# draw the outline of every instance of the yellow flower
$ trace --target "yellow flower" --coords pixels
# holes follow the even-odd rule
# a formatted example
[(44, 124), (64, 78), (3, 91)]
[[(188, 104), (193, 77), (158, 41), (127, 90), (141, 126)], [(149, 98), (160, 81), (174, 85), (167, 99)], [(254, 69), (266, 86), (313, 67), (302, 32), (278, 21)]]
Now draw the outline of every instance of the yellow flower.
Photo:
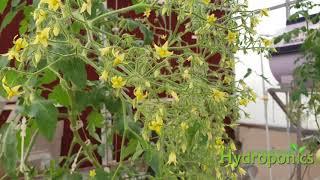
[(179, 100), (179, 98), (176, 92), (174, 91), (170, 91), (170, 94), (174, 100), (174, 101), (178, 102)]
[(224, 144), (224, 143), (221, 137), (217, 137), (215, 141), (215, 144), (219, 146), (225, 145)]
[(164, 40), (167, 38), (167, 35), (161, 35), (160, 38)]
[(119, 54), (119, 51), (115, 52), (113, 50), (113, 55), (115, 58), (113, 62), (113, 66), (116, 66), (120, 64), (124, 61), (125, 55), (126, 54)]
[(99, 79), (103, 81), (107, 81), (109, 76), (109, 72), (106, 70), (104, 70), (99, 78)]
[(163, 126), (163, 121), (161, 117), (157, 114), (156, 117), (156, 119), (150, 122), (148, 128), (149, 126), (149, 129), (154, 131), (159, 135), (161, 134), (161, 130)]
[(90, 178), (91, 177), (95, 177), (96, 175), (96, 171), (94, 170), (90, 170), (89, 173)]
[(208, 4), (212, 1), (210, 0), (203, 0), (203, 3), (207, 5), (210, 5)]
[(266, 8), (260, 10), (260, 15), (263, 16), (269, 16), (269, 10)]
[(13, 97), (21, 94), (21, 92), (19, 92), (19, 90), (21, 86), (22, 85), (18, 85), (11, 88), (12, 87), (7, 86), (6, 78), (5, 77), (2, 79), (2, 83), (3, 87), (7, 94), (7, 99), (11, 99)]
[(53, 32), (54, 36), (58, 36), (60, 32), (60, 27), (58, 23), (55, 23), (54, 27), (53, 28)]
[(15, 60), (20, 61), (20, 55), (18, 51), (16, 51), (14, 47), (10, 49), (6, 55), (7, 57), (8, 55), (8, 60), (17, 59)]
[(110, 51), (110, 47), (104, 47), (106, 48), (101, 48), (99, 49), (101, 57), (102, 56), (103, 56), (107, 55)]
[(214, 101), (217, 102), (221, 102), (225, 101), (228, 95), (227, 94), (227, 93), (221, 91), (216, 89), (213, 89), (212, 92), (212, 96)]
[(247, 106), (249, 102), (250, 101), (246, 98), (243, 98), (239, 100), (239, 104), (243, 106)]
[(135, 88), (134, 93), (135, 97), (136, 95), (136, 100), (138, 101), (142, 101), (143, 100), (147, 97), (148, 93), (146, 93), (144, 94), (142, 89), (140, 88), (142, 87), (137, 87), (139, 88)]
[(233, 77), (229, 75), (226, 75), (223, 80), (223, 84), (224, 83), (228, 85), (233, 81)]
[(217, 18), (216, 18), (215, 14), (210, 14), (212, 15), (208, 15), (207, 18), (207, 22), (210, 24), (212, 24), (216, 22)]
[(149, 17), (151, 13), (151, 9), (150, 8), (146, 8), (145, 13), (144, 11), (144, 16)]
[(170, 164), (168, 165), (173, 164), (176, 166), (177, 162), (177, 161), (175, 152), (170, 152), (167, 164)]
[(112, 87), (118, 89), (120, 89), (125, 86), (126, 82), (122, 77), (118, 76), (114, 76), (114, 78), (113, 76), (111, 80), (112, 84)]
[(59, 0), (47, 0), (46, 3), (48, 4), (48, 8), (51, 10), (56, 11), (60, 8), (58, 7), (61, 7), (61, 1)]
[(46, 29), (41, 30), (43, 31), (37, 32), (36, 38), (34, 43), (36, 44), (40, 44), (39, 43), (45, 47), (49, 46), (48, 45), (48, 41), (49, 37), (50, 28), (44, 28)]
[(186, 79), (190, 79), (191, 75), (190, 77), (189, 71), (187, 68), (185, 71), (184, 69), (183, 76), (182, 74), (183, 79), (188, 80)]
[(28, 42), (23, 38), (18, 38), (17, 40), (13, 42), (15, 46), (15, 50), (18, 51), (28, 46)]
[(262, 42), (265, 47), (270, 47), (272, 44), (272, 40), (268, 39), (262, 38)]
[(237, 39), (238, 34), (235, 32), (228, 31), (228, 33), (226, 39), (228, 42), (230, 44), (234, 43)]
[(184, 130), (184, 131), (188, 129), (189, 127), (187, 123), (183, 122), (180, 124), (182, 130)]
[(47, 14), (44, 10), (40, 9), (36, 9), (33, 15), (34, 21), (35, 19), (36, 26), (38, 26), (47, 18)]
[(174, 53), (169, 51), (168, 50), (168, 41), (161, 47), (157, 46), (156, 44), (154, 45), (156, 52), (157, 56), (161, 58), (164, 58), (172, 55)]
[(82, 4), (82, 6), (80, 12), (81, 13), (85, 12), (86, 10), (88, 14), (91, 15), (92, 4), (91, 0), (86, 0), (87, 2)]

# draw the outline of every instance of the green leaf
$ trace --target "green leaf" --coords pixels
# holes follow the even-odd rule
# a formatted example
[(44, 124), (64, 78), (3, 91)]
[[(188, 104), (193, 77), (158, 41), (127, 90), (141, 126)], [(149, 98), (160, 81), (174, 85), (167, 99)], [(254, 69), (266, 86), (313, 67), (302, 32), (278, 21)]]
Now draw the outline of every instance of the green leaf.
[(138, 144), (138, 140), (136, 139), (130, 139), (130, 140), (127, 146), (125, 147), (124, 148), (123, 153), (123, 157), (125, 158), (132, 154), (134, 154), (137, 146)]
[(139, 144), (141, 143), (138, 143), (135, 150), (135, 153), (132, 155), (131, 160), (135, 161), (144, 151), (142, 148), (143, 147)]
[[(145, 10), (145, 8), (143, 7), (139, 7), (141, 8), (137, 8), (135, 9), (135, 13), (139, 14), (144, 12)], [(131, 0), (132, 4), (137, 4), (142, 2), (139, 0)]]
[(7, 6), (8, 2), (8, 0), (0, 0), (0, 14), (2, 14)]
[(56, 128), (57, 121), (58, 117), (58, 112), (56, 107), (50, 101), (41, 99), (35, 99), (37, 100), (33, 101), (30, 107), (29, 112), (30, 117), (34, 118), (39, 129), (39, 132), (49, 140), (53, 139)]
[(55, 73), (50, 70), (46, 69), (48, 70), (45, 70), (41, 78), (38, 79), (40, 79), (40, 83), (43, 84), (47, 84), (52, 83), (55, 79), (56, 81), (57, 77)]
[(64, 75), (64, 79), (71, 82), (76, 86), (81, 89), (85, 87), (87, 79), (87, 73), (85, 68), (85, 64), (81, 59), (75, 58), (71, 58), (73, 59), (66, 59), (57, 63), (56, 66), (60, 72), (61, 71)]
[(73, 22), (71, 26), (71, 30), (76, 34), (80, 33), (81, 27), (82, 29), (82, 24), (80, 22), (76, 21), (74, 22)]
[(55, 100), (55, 101), (64, 106), (69, 106), (70, 104), (67, 92), (63, 89), (61, 85), (56, 85), (52, 92), (52, 93), (49, 94), (49, 99)]
[(145, 154), (145, 158), (147, 163), (152, 169), (156, 174), (159, 174), (160, 170), (160, 154), (157, 152), (151, 149), (148, 149)]
[(10, 176), (14, 175), (16, 164), (18, 159), (17, 146), (17, 141), (16, 137), (17, 131), (15, 125), (16, 124), (12, 121), (8, 126), (4, 134), (2, 136), (4, 137), (1, 139), (2, 143), (1, 142), (2, 147), (1, 148), (3, 153), (1, 159), (5, 169), (7, 173), (9, 173)]
[(95, 180), (104, 180), (111, 179), (112, 178), (110, 173), (105, 172), (103, 169), (97, 169), (96, 172)]
[(153, 32), (144, 25), (140, 25), (140, 31), (143, 33), (144, 37), (144, 44), (147, 45), (151, 44), (153, 41), (154, 36), (153, 38)]
[(104, 125), (104, 117), (101, 115), (102, 114), (94, 110), (92, 111), (91, 111), (88, 117), (88, 124), (87, 129), (90, 135), (99, 141), (101, 141), (100, 138), (96, 132), (96, 128), (102, 128)]

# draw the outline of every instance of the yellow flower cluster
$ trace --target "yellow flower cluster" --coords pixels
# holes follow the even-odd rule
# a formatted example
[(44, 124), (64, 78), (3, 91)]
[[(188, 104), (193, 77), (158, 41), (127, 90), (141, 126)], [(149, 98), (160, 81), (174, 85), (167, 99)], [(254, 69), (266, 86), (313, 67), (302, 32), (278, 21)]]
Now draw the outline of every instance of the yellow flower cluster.
[(148, 126), (150, 130), (154, 131), (159, 135), (161, 134), (161, 130), (163, 126), (163, 121), (161, 117), (157, 114), (155, 120), (151, 121), (149, 124), (149, 126)]
[(235, 42), (236, 42), (238, 35), (238, 33), (230, 31), (229, 30), (226, 38), (226, 40), (227, 40), (229, 44), (231, 44)]
[(136, 99), (139, 103), (139, 101), (143, 101), (148, 95), (147, 91), (145, 94), (143, 91), (141, 88), (142, 87), (137, 87), (136, 89), (135, 87), (134, 94), (136, 97)]
[(56, 11), (60, 8), (62, 7), (62, 3), (61, 0), (41, 0), (40, 3), (41, 4), (45, 3), (46, 4), (48, 5), (49, 10)]
[(5, 76), (2, 80), (2, 85), (7, 94), (7, 99), (11, 99), (13, 97), (21, 94), (23, 92), (19, 92), (19, 90), (21, 87), (21, 85), (18, 85), (13, 87), (9, 87), (7, 84), (6, 78)]
[(114, 78), (113, 76), (111, 80), (112, 86), (112, 87), (116, 89), (120, 89), (124, 87), (126, 83), (126, 82), (122, 77), (118, 76), (114, 76)]
[(216, 14), (210, 14), (212, 15), (208, 15), (207, 18), (207, 22), (210, 24), (212, 24), (216, 22), (217, 18), (215, 15)]
[(212, 91), (212, 97), (215, 102), (220, 103), (218, 102), (223, 102), (227, 99), (228, 95), (226, 92), (223, 92), (219, 90), (214, 88)]
[(34, 40), (34, 44), (40, 44), (45, 47), (49, 46), (48, 45), (49, 35), (51, 29), (48, 26), (46, 29), (45, 27), (42, 31), (38, 31), (36, 37), (35, 42)]
[(118, 51), (114, 52), (113, 50), (112, 53), (114, 57), (113, 66), (116, 66), (120, 64), (124, 61), (125, 55), (126, 54), (120, 54), (120, 52)]
[(6, 55), (7, 55), (9, 60), (16, 59), (16, 60), (21, 62), (22, 61), (20, 57), (20, 51), (28, 46), (28, 41), (27, 43), (26, 39), (22, 38), (18, 38), (18, 39), (13, 41), (14, 46), (10, 49)]

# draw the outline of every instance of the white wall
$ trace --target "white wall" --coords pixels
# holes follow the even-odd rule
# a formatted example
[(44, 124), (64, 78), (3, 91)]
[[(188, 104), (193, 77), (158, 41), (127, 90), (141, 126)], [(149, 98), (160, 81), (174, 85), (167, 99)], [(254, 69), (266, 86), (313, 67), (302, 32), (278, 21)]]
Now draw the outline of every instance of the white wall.
[[(258, 75), (262, 74), (261, 65), (261, 59), (260, 55), (252, 53), (245, 55), (238, 53), (237, 56), (239, 58), (240, 62), (236, 64), (236, 78), (240, 79), (247, 73), (247, 68), (251, 68), (254, 72), (245, 80), (250, 87), (252, 87), (257, 94), (257, 99), (256, 103), (251, 103), (244, 109), (250, 114), (250, 118), (241, 117), (240, 123), (241, 122), (256, 124), (265, 124), (264, 107), (264, 101), (262, 100), (263, 94), (262, 82), (262, 78)], [(280, 31), (286, 27), (286, 12), (285, 8), (281, 8), (276, 10), (270, 11), (270, 16), (263, 18), (260, 24), (257, 28), (258, 33), (262, 35), (272, 35), (276, 34)], [(270, 125), (277, 126), (286, 127), (287, 125), (286, 116), (270, 95), (268, 95), (269, 99), (267, 102), (267, 109), (268, 121)], [(285, 2), (285, 0), (249, 0), (249, 8), (252, 10), (269, 7), (276, 5), (281, 4)], [(264, 68), (264, 76), (269, 80), (271, 84), (266, 83), (266, 89), (271, 88), (278, 88), (278, 82), (274, 78), (269, 67), (269, 63), (267, 58), (263, 57), (262, 60)], [(302, 125), (305, 128), (315, 129), (316, 127), (314, 120), (304, 117), (304, 121)], [(285, 94), (279, 94), (284, 103), (285, 101)], [(316, 2), (320, 2), (320, 0), (316, 0)]]

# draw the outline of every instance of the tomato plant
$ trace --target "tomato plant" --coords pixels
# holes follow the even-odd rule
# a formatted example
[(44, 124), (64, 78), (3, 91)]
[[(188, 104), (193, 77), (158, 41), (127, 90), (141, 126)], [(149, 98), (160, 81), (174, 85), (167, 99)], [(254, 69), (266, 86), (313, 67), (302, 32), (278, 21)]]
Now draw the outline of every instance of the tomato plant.
[[(25, 120), (15, 119), (2, 128), (1, 159), (6, 168), (8, 176), (14, 177), (23, 175), (27, 178), (32, 178), (35, 174), (50, 178), (74, 177), (81, 178), (79, 166), (81, 162), (80, 157), (91, 162), (93, 167), (88, 175), (93, 179), (101, 177), (115, 179), (137, 174), (137, 164), (141, 163), (147, 165), (150, 169), (146, 174), (148, 178), (165, 179), (187, 178), (204, 179), (215, 177), (220, 180), (228, 177), (235, 179), (238, 174), (245, 174), (244, 169), (220, 161), (220, 152), (237, 150), (233, 141), (226, 135), (224, 119), (228, 117), (232, 121), (229, 127), (234, 128), (242, 107), (255, 100), (254, 92), (242, 81), (234, 81), (234, 66), (236, 62), (235, 51), (256, 51), (263, 54), (272, 42), (257, 35), (255, 29), (260, 17), (269, 15), (267, 10), (248, 11), (246, 1), (229, 0), (212, 3), (208, 0), (172, 1), (145, 0), (135, 1), (130, 6), (118, 9), (104, 8), (102, 1), (80, 0), (41, 0), (33, 12), (33, 20), (27, 28), (27, 32), (14, 39), (14, 45), (2, 58), (1, 80), (3, 88), (0, 93), (9, 99), (18, 95), (18, 112)], [(76, 156), (71, 154), (66, 157), (62, 157), (48, 170), (35, 172), (28, 160), (29, 149), (34, 144), (28, 139), (38, 132), (49, 140), (53, 138), (57, 121), (60, 115), (59, 107), (64, 107), (73, 133), (73, 143), (81, 146)], [(106, 134), (98, 134), (96, 130), (106, 126), (105, 115), (101, 112), (105, 107), (113, 117), (112, 127), (108, 127), (113, 132), (106, 135), (109, 141), (114, 133), (122, 134), (120, 159), (115, 168), (105, 172), (95, 153), (100, 146), (95, 145), (88, 139), (83, 139), (79, 132), (83, 125), (79, 116), (87, 106), (93, 109), (88, 118), (88, 131), (90, 136), (102, 143), (101, 137)], [(91, 66), (100, 76), (99, 80), (87, 80), (86, 66)], [(221, 58), (220, 62), (215, 64), (208, 62), (211, 57), (218, 54)], [(186, 35), (193, 35), (196, 40), (195, 44), (185, 41)], [(56, 81), (53, 90), (43, 85)], [(176, 25), (170, 24), (170, 16), (175, 16)], [(51, 93), (45, 98), (42, 93), (47, 90)], [(127, 15), (134, 12), (135, 18)]]

